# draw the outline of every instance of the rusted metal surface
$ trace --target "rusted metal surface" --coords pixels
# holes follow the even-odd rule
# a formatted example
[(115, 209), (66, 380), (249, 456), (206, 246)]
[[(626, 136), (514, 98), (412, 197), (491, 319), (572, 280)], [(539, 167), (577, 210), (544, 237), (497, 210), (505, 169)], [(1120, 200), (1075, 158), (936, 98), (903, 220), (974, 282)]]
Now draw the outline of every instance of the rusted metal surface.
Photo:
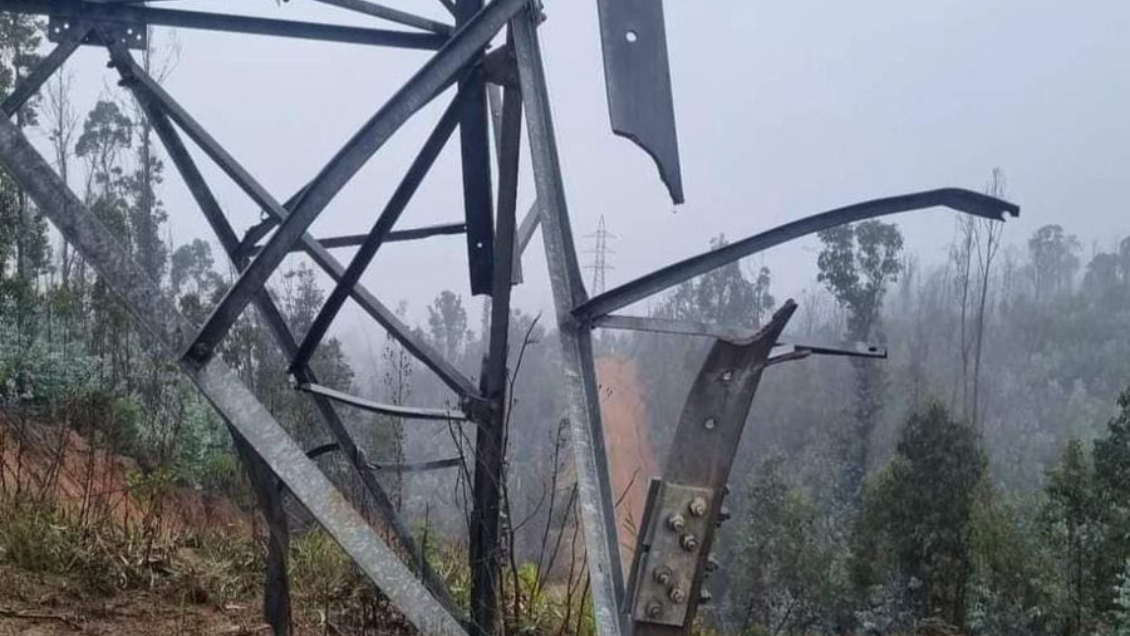
[[(691, 388), (672, 441), (661, 480), (660, 491), (643, 522), (645, 529), (633, 565), (635, 586), (633, 603), (634, 633), (638, 636), (672, 636), (685, 633), (695, 618), (708, 560), (725, 489), (753, 400), (772, 351), (797, 306), (790, 300), (785, 303), (762, 330), (740, 342), (715, 341)], [(660, 583), (662, 573), (669, 572), (671, 581)], [(672, 594), (675, 589), (683, 592), (677, 598)]]
[[(635, 622), (673, 627), (681, 627), (687, 624), (692, 605), (690, 591), (694, 585), (702, 550), (701, 538), (712, 531), (713, 520), (706, 515), (718, 494), (714, 489), (683, 485), (668, 481), (656, 480), (657, 491), (652, 500), (649, 515), (643, 518), (645, 525), (637, 546), (640, 552), (634, 565), (633, 580), (632, 617)], [(641, 633), (647, 630), (636, 627), (635, 632)]]

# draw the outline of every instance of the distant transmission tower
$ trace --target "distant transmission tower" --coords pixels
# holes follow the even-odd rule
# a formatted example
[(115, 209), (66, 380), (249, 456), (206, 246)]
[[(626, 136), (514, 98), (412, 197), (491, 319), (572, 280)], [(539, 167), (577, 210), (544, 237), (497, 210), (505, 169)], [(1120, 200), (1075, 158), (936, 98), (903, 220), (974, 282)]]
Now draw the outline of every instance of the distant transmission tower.
[(592, 256), (592, 261), (585, 267), (593, 272), (590, 293), (594, 295), (602, 293), (606, 288), (606, 271), (615, 268), (608, 263), (607, 256), (616, 252), (608, 248), (607, 242), (609, 238), (616, 239), (616, 235), (609, 233), (606, 229), (603, 215), (601, 215), (597, 230), (584, 237), (594, 239), (594, 246), (584, 252)]

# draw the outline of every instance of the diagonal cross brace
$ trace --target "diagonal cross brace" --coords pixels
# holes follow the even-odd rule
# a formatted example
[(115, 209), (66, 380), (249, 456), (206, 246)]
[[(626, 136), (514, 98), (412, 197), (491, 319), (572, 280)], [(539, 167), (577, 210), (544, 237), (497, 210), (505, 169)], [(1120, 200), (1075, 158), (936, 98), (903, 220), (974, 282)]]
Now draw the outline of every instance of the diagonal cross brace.
[(303, 340), (291, 361), (291, 370), (304, 367), (328, 332), (330, 326), (348, 297), (350, 289), (356, 285), (406, 208), (456, 128), (460, 114), (467, 101), (463, 95), (457, 95), (441, 117), (373, 226), (351, 261), (342, 278), (336, 285), (309, 327)]
[(467, 21), (443, 47), (368, 120), (316, 176), (296, 205), (255, 259), (241, 274), (187, 347), (184, 355), (189, 362), (201, 364), (214, 355), (216, 348), (254, 296), (326, 206), (402, 125), (456, 79), (517, 10), (525, 5), (526, 0), (496, 0)]
[(6, 116), (10, 117), (26, 104), (57, 69), (63, 65), (79, 46), (81, 38), (75, 40), (60, 43), (44, 58), (35, 67), (13, 90), (0, 104), (0, 110)]
[[(129, 58), (119, 56), (115, 62), (129, 69), (130, 81), (126, 83), (137, 94), (137, 89), (143, 90), (171, 119), (257, 203), (280, 223), (290, 215), (289, 208), (298, 200), (305, 188), (295, 195), (285, 208), (279, 205), (203, 128), (166, 92)], [(475, 385), (426, 341), (415, 336), (410, 328), (360, 283), (351, 288), (351, 296), (359, 305), (410, 352), (462, 398), (477, 396)], [(337, 283), (343, 278), (345, 267), (320, 243), (306, 232), (300, 239), (301, 246), (315, 263), (320, 267)], [(241, 255), (247, 253), (241, 248)]]
[[(419, 582), (263, 406), (230, 368), (217, 358), (201, 366), (181, 365), (184, 370), (228, 424), (240, 435), (367, 575), (422, 633), (438, 636), (467, 636), (460, 624)], [(13, 123), (0, 119), (0, 162), (64, 236), (87, 260), (111, 290), (122, 298), (124, 306), (169, 354), (178, 353), (194, 329), (96, 216), (82, 203)]]
[[(313, 394), (313, 400), (331, 432), (357, 470), (362, 481), (372, 495), (377, 510), (401, 545), (413, 558), (429, 590), (451, 610), (455, 609), (455, 604), (443, 582), (426, 560), (421, 548), (415, 541), (408, 526), (398, 514), (391, 500), (381, 485), (367, 469), (368, 461), (363, 452), (355, 443), (331, 402), (329, 396)], [(135, 95), (165, 147), (176, 167), (225, 251), (237, 267), (245, 266), (246, 257), (239, 255), (239, 240), (176, 130), (165, 114), (143, 91), (135, 91)], [(295, 338), (273, 299), (264, 289), (255, 297), (256, 306), (286, 357), (292, 357), (297, 347)], [(311, 370), (304, 367), (300, 374), (307, 382), (316, 383), (317, 379)], [(127, 55), (128, 51), (118, 51)]]

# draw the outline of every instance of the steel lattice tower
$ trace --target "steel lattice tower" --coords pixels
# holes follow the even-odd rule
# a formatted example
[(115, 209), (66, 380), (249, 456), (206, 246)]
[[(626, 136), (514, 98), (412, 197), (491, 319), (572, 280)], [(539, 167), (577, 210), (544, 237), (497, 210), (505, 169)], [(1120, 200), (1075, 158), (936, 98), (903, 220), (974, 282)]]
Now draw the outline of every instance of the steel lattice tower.
[(615, 254), (615, 250), (610, 249), (607, 244), (608, 239), (614, 239), (618, 237), (606, 230), (604, 215), (600, 215), (597, 231), (584, 236), (593, 240), (593, 247), (584, 252), (592, 256), (592, 260), (585, 268), (592, 271), (591, 290), (593, 294), (603, 293), (606, 289), (606, 274), (608, 269), (614, 269), (613, 265), (609, 264), (607, 258), (608, 254)]
[[(635, 316), (620, 311), (736, 260), (832, 227), (896, 213), (943, 207), (994, 220), (1020, 212), (1014, 204), (967, 189), (944, 188), (866, 201), (810, 215), (674, 263), (604, 291), (609, 235), (602, 219), (597, 231), (592, 290), (585, 289), (571, 225), (539, 32), (545, 18), (540, 0), (438, 0), (444, 19), (426, 17), (372, 0), (307, 0), (335, 6), (353, 19), (329, 24), (283, 18), (240, 15), (238, 3), (217, 3), (210, 12), (182, 0), (148, 4), (132, 0), (0, 0), (0, 12), (46, 16), (52, 50), (0, 101), (0, 165), (95, 271), (164, 353), (192, 381), (228, 426), (270, 529), (265, 612), (277, 636), (289, 633), (286, 549), (289, 534), (281, 502), (284, 493), (305, 507), (367, 576), (421, 633), (431, 636), (491, 636), (498, 633), (501, 489), (507, 452), (504, 432), (507, 410), (511, 286), (521, 279), (522, 255), (535, 234), (541, 233), (554, 307), (563, 407), (557, 414), (567, 422), (577, 478), (577, 501), (587, 554), (594, 624), (598, 636), (674, 636), (687, 633), (706, 590), (711, 543), (725, 512), (726, 483), (762, 372), (774, 364), (819, 354), (885, 358), (885, 351), (861, 344), (816, 345), (781, 336), (796, 304), (789, 300), (762, 329)], [(281, 194), (268, 188), (133, 57), (146, 43), (151, 26), (222, 32), (234, 37), (271, 37), (422, 51), (426, 56), (416, 71), (317, 172)], [(20, 127), (10, 120), (79, 48), (107, 55), (121, 85), (137, 102), (239, 276), (202, 325), (192, 324), (96, 214), (71, 189)], [(630, 578), (623, 571), (593, 353), (594, 330), (622, 329), (708, 337), (714, 342), (686, 401), (663, 473), (652, 478)], [(445, 470), (460, 465), (461, 457), (392, 466), (371, 462), (342, 419), (341, 405), (406, 419), (444, 421), (474, 429), (472, 520), (469, 536), (470, 612), (464, 612), (376, 478), (377, 471)], [(402, 320), (360, 281), (383, 244), (463, 233), (471, 292), (490, 297), (490, 330), (484, 370), (476, 382)], [(684, 201), (662, 3), (597, 0), (611, 128), (636, 143), (653, 159), (674, 203)], [(452, 409), (383, 404), (321, 385), (308, 363), (347, 300), (355, 303), (459, 398)], [(295, 385), (317, 410), (330, 443), (303, 449), (216, 350), (247, 307), (255, 306), (287, 360)], [(319, 237), (308, 231), (340, 191), (407, 121), (436, 99), (448, 104), (366, 234)], [(293, 333), (265, 285), (288, 254), (303, 251), (335, 285), (306, 334)], [(447, 143), (460, 146), (464, 216), (456, 222), (404, 229), (398, 221)], [(237, 226), (201, 171), (190, 145), (234, 182), (266, 219), (250, 228)], [(345, 456), (374, 503), (381, 531), (369, 524), (313, 460), (328, 452)], [(535, 195), (518, 215), (521, 156), (529, 156)], [(332, 250), (358, 248), (345, 263)], [(216, 84), (209, 97), (233, 99)]]

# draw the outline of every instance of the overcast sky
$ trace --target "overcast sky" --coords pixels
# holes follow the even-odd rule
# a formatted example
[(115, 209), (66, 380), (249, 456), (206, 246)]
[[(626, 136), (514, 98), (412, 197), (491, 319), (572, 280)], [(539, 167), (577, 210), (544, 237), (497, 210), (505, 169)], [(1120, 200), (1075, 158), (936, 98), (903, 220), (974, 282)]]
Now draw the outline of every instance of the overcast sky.
[[(674, 210), (649, 158), (609, 130), (594, 0), (547, 0), (542, 36), (569, 204), (577, 236), (591, 233), (602, 215), (613, 234), (609, 287), (706, 248), (710, 238), (723, 232), (732, 240), (811, 213), (871, 198), (944, 186), (981, 189), (996, 165), (1006, 171), (1009, 198), (1022, 205), (1022, 217), (1009, 223), (1005, 239), (1018, 244), (1040, 225), (1058, 222), (1080, 236), (1088, 252), (1130, 232), (1124, 194), (1130, 157), (1130, 3), (1125, 0), (1066, 2), (1062, 0), (810, 1), (669, 0), (665, 3), (687, 204)], [(427, 53), (178, 30), (180, 56), (165, 87), (282, 201), (312, 177), (339, 146), (425, 61)], [(468, 295), (463, 238), (448, 237), (384, 247), (364, 279), (390, 306), (406, 298), (412, 319), (444, 287)], [(367, 230), (448, 99), (446, 95), (416, 117), (334, 202), (313, 228), (319, 237)], [(403, 228), (461, 219), (457, 144), (451, 144), (403, 218)], [(201, 0), (189, 6), (280, 17), (381, 26), (380, 22), (303, 0), (277, 5), (270, 0)], [(816, 241), (811, 238), (755, 259), (770, 267), (779, 299), (814, 283)], [(896, 217), (907, 236), (907, 248), (940, 262), (953, 228), (953, 213), (937, 210)], [(179, 179), (171, 176), (163, 194), (177, 243), (209, 233)], [(70, 65), (86, 98), (118, 90), (104, 68), (105, 53), (85, 47)], [(516, 291), (515, 302), (530, 309), (550, 308), (539, 235), (526, 256), (526, 283)], [(258, 217), (253, 205), (216, 170), (206, 168), (241, 231)], [(337, 332), (350, 337), (376, 327), (351, 306), (342, 316)], [(386, 4), (444, 18), (438, 0), (386, 0)], [(523, 212), (534, 197), (527, 178), (519, 202)], [(472, 326), (477, 328), (478, 302), (469, 303)]]

